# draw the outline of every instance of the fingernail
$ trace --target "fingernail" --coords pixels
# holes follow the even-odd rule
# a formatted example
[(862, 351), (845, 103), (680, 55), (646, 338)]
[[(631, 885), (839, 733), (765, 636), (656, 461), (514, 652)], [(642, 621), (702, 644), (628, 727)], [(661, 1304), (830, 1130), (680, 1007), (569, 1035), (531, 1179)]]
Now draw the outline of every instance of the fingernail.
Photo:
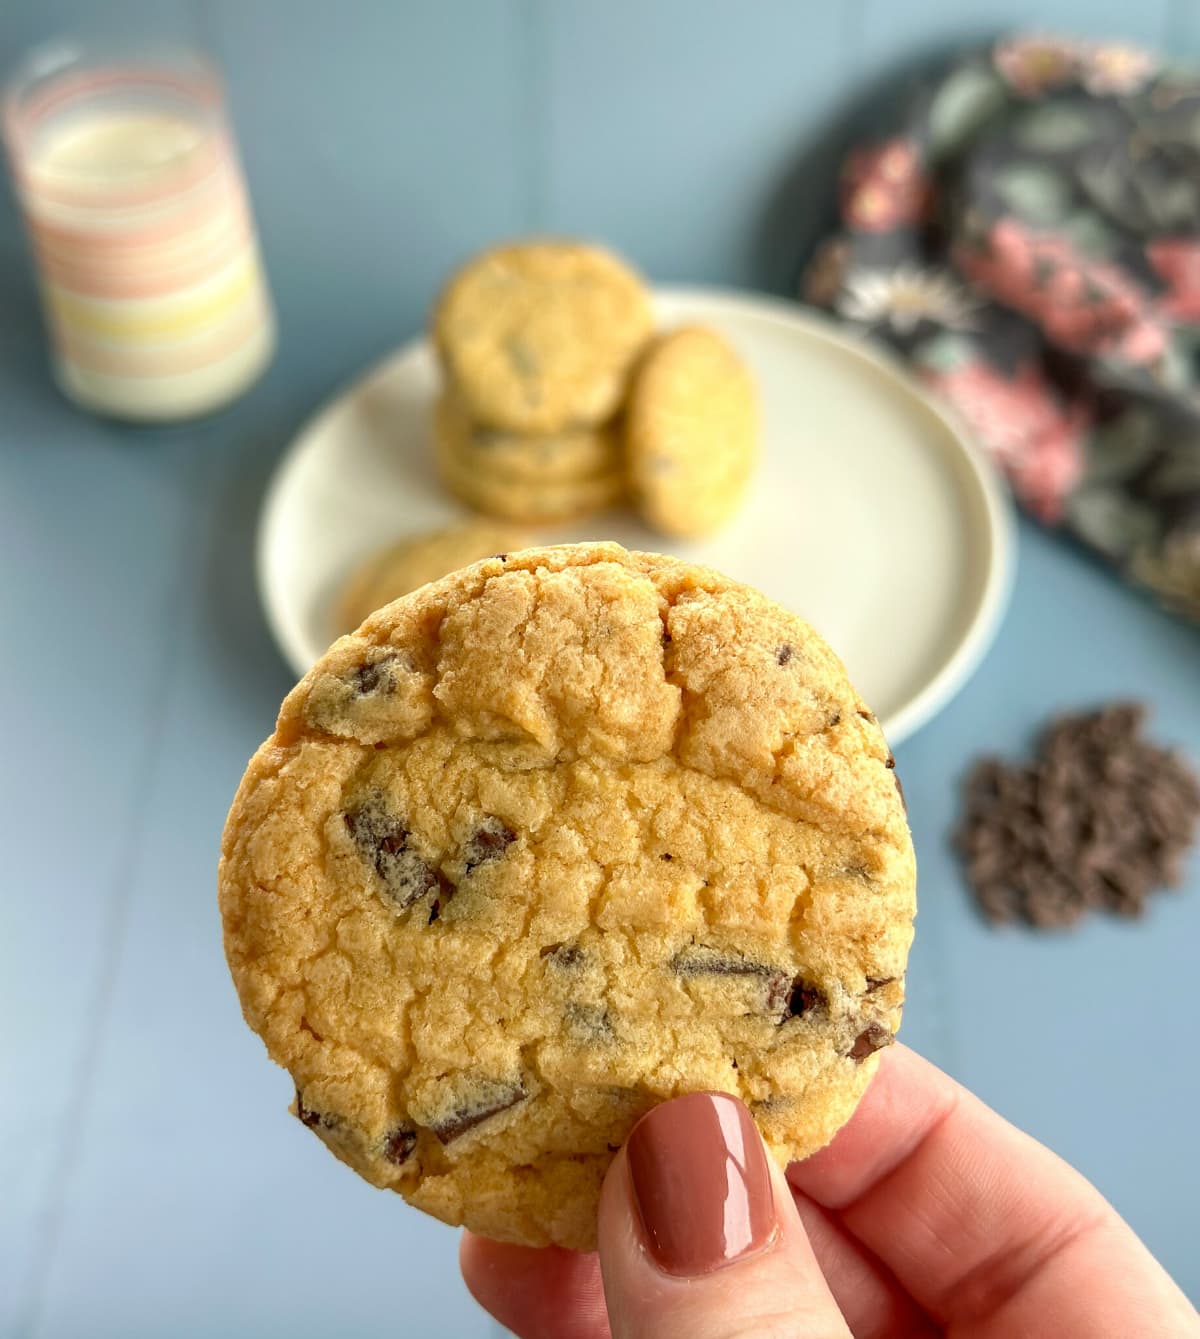
[(723, 1094), (699, 1093), (675, 1099), (651, 1110), (635, 1127), (627, 1142), (627, 1157), (636, 1210), (649, 1251), (662, 1271), (676, 1276), (694, 1276), (712, 1272), (765, 1247), (777, 1226), (767, 1156), (752, 1118), (741, 1101)]

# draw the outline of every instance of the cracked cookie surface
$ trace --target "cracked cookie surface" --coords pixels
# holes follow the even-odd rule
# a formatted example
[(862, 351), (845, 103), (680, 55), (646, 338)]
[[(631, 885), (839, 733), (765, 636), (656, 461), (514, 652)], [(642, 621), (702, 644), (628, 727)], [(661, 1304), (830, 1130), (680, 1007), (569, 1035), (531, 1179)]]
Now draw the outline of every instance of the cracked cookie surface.
[(774, 1154), (785, 1162), (820, 1148), (850, 1114), (899, 1022), (915, 902), (913, 853), (886, 741), (831, 650), (802, 622), (749, 589), (691, 564), (605, 545), (535, 549), (483, 561), (390, 605), (334, 646), (284, 702), (274, 734), (252, 759), (227, 821), (219, 881), (227, 954), (247, 1020), (296, 1082), (295, 1113), (343, 1162), (437, 1217), (507, 1241), (591, 1248), (602, 1175), (635, 1121), (653, 1103), (694, 1089), (725, 1090), (745, 1099)]

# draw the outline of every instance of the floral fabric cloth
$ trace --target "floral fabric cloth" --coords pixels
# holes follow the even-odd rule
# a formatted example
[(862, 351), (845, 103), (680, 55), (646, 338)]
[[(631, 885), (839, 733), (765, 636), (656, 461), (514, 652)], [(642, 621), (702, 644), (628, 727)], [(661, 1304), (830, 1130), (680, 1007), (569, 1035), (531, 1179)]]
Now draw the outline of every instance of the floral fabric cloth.
[(1003, 468), (1023, 506), (1046, 524), (1061, 526), (1155, 592), (1172, 607), (1200, 621), (1200, 75), (1163, 70), (1151, 55), (1128, 45), (1023, 36), (968, 57), (914, 99), (901, 134), (852, 153), (844, 166), (840, 206), (842, 230), (817, 250), (802, 284), (802, 296), (892, 344)]

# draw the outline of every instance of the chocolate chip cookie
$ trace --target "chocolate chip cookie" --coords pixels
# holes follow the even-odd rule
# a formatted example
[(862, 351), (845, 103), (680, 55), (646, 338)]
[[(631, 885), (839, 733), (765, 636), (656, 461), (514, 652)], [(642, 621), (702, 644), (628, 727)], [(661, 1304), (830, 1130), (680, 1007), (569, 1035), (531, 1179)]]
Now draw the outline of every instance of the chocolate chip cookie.
[(651, 331), (652, 317), (648, 295), (638, 276), (616, 257), (601, 248), (570, 242), (540, 241), (503, 246), (482, 253), (453, 277), (436, 305), (432, 321), (433, 339), (449, 378), (468, 405), (471, 416), (486, 426), (524, 433), (554, 433), (570, 426), (599, 424), (612, 417), (623, 397), (628, 370)]
[(405, 537), (374, 554), (353, 571), (337, 603), (334, 620), (339, 633), (352, 631), (373, 611), (426, 583), (488, 556), (520, 549), (529, 543), (528, 535), (516, 527), (481, 518)]
[(633, 379), (626, 417), (628, 465), (635, 502), (646, 522), (664, 534), (683, 537), (707, 534), (728, 520), (742, 501), (757, 455), (757, 399), (751, 374), (734, 350), (718, 333), (701, 327), (689, 327), (661, 336), (645, 355)]
[(573, 426), (554, 433), (524, 434), (484, 427), (472, 420), (462, 397), (449, 387), (439, 398), (435, 411), (434, 433), (465, 469), (484, 478), (550, 484), (567, 484), (601, 475), (614, 475), (622, 469), (622, 446), (618, 429), (612, 422), (595, 426)]
[(499, 471), (481, 469), (461, 453), (453, 438), (435, 430), (435, 461), (443, 484), (458, 499), (484, 514), (522, 524), (547, 523), (586, 515), (612, 505), (625, 494), (626, 474), (615, 464), (600, 472), (575, 478), (550, 479), (511, 477)]
[(824, 1144), (850, 1114), (899, 1023), (914, 910), (914, 857), (887, 743), (832, 651), (806, 624), (747, 587), (675, 559), (580, 544), (488, 558), (391, 604), (333, 647), (284, 701), (274, 733), (251, 761), (226, 823), (219, 879), (227, 955), (247, 1020), (295, 1081), (295, 1115), (346, 1164), (437, 1217), (507, 1241), (592, 1248), (601, 1178), (636, 1119), (654, 1103), (694, 1089), (729, 1091), (745, 1100), (778, 1159), (801, 1158)]

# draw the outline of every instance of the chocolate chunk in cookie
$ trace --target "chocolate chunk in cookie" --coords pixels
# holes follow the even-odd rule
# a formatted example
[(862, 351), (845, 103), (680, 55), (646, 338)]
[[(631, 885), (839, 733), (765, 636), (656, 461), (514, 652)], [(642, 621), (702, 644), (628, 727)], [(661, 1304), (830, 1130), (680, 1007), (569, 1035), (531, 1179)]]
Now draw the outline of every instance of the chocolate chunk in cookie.
[(416, 1147), (418, 1135), (416, 1129), (406, 1125), (400, 1125), (389, 1132), (384, 1139), (382, 1153), (387, 1162), (396, 1166), (402, 1166), (408, 1161)]
[(443, 884), (437, 870), (408, 844), (410, 833), (398, 817), (388, 811), (380, 797), (373, 797), (344, 814), (345, 825), (364, 860), (371, 864), (384, 886), (389, 900), (397, 910), (404, 910)]
[(500, 819), (493, 815), (486, 815), (478, 825), (464, 847), (465, 872), (469, 873), (480, 865), (499, 858), (516, 839), (516, 834)]
[(828, 1003), (826, 995), (820, 988), (801, 977), (796, 977), (792, 982), (786, 997), (786, 1008), (785, 1017), (795, 1018), (809, 1016), (821, 1009), (827, 1008)]
[(569, 943), (556, 943), (542, 947), (539, 955), (557, 968), (577, 968), (584, 962), (585, 956), (582, 950), (577, 944)]
[(478, 1099), (467, 1105), (451, 1111), (441, 1118), (431, 1123), (432, 1130), (442, 1144), (447, 1145), (493, 1117), (515, 1106), (525, 1100), (529, 1096), (523, 1083), (503, 1084), (490, 1083), (484, 1086)]
[(671, 969), (678, 975), (684, 977), (744, 977), (761, 979), (764, 990), (764, 1007), (767, 1012), (774, 1012), (788, 1000), (792, 987), (791, 974), (781, 969), (709, 948), (694, 946), (679, 951), (671, 960)]
[(895, 1040), (893, 1033), (881, 1024), (873, 1021), (866, 1026), (857, 1036), (848, 1054), (849, 1058), (860, 1064), (875, 1052), (892, 1044)]

